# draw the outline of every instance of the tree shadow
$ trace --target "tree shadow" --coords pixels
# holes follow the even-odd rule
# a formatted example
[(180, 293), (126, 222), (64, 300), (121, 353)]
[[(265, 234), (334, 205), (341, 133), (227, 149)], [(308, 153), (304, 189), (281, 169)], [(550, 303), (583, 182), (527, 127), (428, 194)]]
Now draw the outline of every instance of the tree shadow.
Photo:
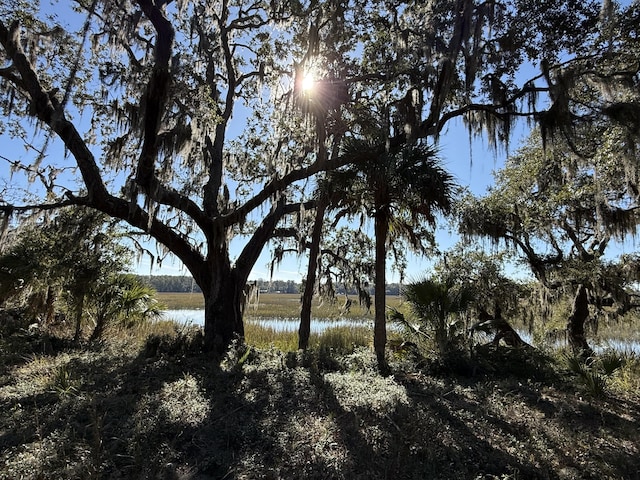
[(116, 350), (64, 352), (51, 360), (70, 373), (68, 392), (6, 384), (0, 389), (0, 406), (7, 414), (0, 424), (0, 473), (11, 472), (30, 478), (58, 478), (240, 479), (249, 478), (351, 479), (388, 478), (398, 479), (453, 478), (596, 478), (603, 473), (612, 478), (638, 478), (638, 408), (634, 401), (611, 398), (600, 402), (575, 401), (566, 384), (555, 385), (513, 377), (490, 377), (431, 376), (418, 372), (400, 372), (384, 379), (375, 372), (375, 356), (362, 350), (340, 360), (321, 352), (285, 354), (274, 349), (247, 352), (240, 347), (221, 364), (198, 352), (195, 344), (188, 348), (143, 349), (136, 355)]

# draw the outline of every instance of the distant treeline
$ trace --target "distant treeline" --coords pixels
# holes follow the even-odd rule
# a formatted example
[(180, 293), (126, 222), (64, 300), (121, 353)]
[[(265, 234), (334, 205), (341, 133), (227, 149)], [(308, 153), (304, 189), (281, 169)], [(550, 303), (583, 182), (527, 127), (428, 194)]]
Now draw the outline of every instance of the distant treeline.
[[(201, 289), (190, 276), (160, 275), (154, 275), (150, 276), (139, 276), (140, 279), (154, 288), (159, 292), (185, 292), (200, 293)], [(257, 281), (260, 290), (264, 293), (296, 293), (300, 292), (300, 284), (291, 280), (287, 281), (277, 280), (267, 281), (261, 279)]]
[(201, 293), (201, 290), (191, 276), (161, 275), (145, 275), (143, 276), (138, 276), (139, 280), (143, 281), (153, 287), (157, 292), (178, 292)]
[[(159, 275), (153, 275), (151, 276), (137, 276), (140, 280), (150, 285), (159, 292), (183, 292), (200, 293), (201, 289), (193, 280), (191, 276)], [(256, 281), (262, 293), (299, 293), (301, 290), (301, 284), (292, 280), (273, 280), (271, 281), (260, 279)], [(396, 283), (387, 285), (387, 295), (398, 295), (400, 290), (400, 285)], [(344, 294), (344, 289), (341, 285), (336, 288), (338, 294)], [(351, 290), (348, 294), (357, 294), (356, 290)], [(370, 293), (373, 294), (373, 284), (370, 288)]]

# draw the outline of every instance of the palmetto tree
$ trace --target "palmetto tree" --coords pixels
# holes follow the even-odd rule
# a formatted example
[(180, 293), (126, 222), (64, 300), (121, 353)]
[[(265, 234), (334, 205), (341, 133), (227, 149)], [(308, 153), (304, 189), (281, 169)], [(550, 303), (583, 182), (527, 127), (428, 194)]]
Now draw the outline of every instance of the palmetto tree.
[(422, 144), (405, 146), (396, 153), (380, 150), (380, 142), (375, 139), (370, 141), (351, 138), (346, 140), (343, 149), (343, 154), (354, 160), (348, 167), (330, 174), (329, 183), (331, 187), (329, 209), (338, 211), (338, 215), (351, 216), (363, 215), (374, 220), (375, 250), (375, 300), (374, 345), (380, 371), (387, 370), (385, 354), (386, 338), (386, 306), (385, 295), (387, 250), (398, 240), (405, 240), (414, 251), (426, 253), (434, 241), (433, 234), (437, 213), (449, 214), (456, 190), (453, 176), (441, 166), (435, 148)]
[(90, 340), (97, 340), (101, 338), (107, 325), (111, 323), (119, 323), (124, 327), (134, 326), (143, 322), (160, 318), (165, 307), (156, 299), (156, 291), (151, 287), (142, 283), (133, 274), (119, 273), (115, 273), (106, 276), (92, 286), (92, 290), (87, 307), (93, 315), (95, 320), (95, 326)]
[(410, 306), (414, 318), (419, 324), (414, 327), (411, 321), (407, 321), (399, 311), (392, 311), (392, 318), (407, 326), (411, 326), (411, 331), (422, 334), (421, 327), (425, 327), (430, 333), (439, 355), (446, 355), (457, 348), (456, 341), (460, 329), (449, 323), (451, 316), (461, 314), (471, 307), (472, 303), (476, 298), (474, 289), (470, 286), (458, 281), (452, 277), (441, 278), (433, 277), (411, 282), (405, 287), (403, 293)]

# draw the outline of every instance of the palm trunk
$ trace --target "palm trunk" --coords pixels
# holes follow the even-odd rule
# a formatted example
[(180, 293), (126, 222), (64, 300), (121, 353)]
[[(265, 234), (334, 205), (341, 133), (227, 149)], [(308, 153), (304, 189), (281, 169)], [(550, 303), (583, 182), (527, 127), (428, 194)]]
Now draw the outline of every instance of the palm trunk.
[(53, 322), (55, 311), (55, 302), (57, 295), (57, 290), (53, 286), (49, 285), (47, 289), (47, 294), (45, 304), (45, 325), (50, 326)]
[(320, 244), (322, 232), (322, 228), (326, 206), (326, 199), (321, 199), (318, 204), (316, 214), (315, 221), (312, 232), (311, 242), (305, 288), (302, 299), (299, 333), (299, 338), (298, 349), (307, 350), (310, 334), (311, 312), (314, 289), (316, 281), (316, 273), (318, 262), (318, 258), (320, 251)]
[(375, 307), (374, 328), (374, 348), (380, 373), (384, 374), (388, 374), (388, 365), (386, 359), (385, 351), (387, 339), (386, 326), (386, 240), (389, 220), (387, 210), (383, 207), (377, 211), (374, 222), (375, 236), (375, 296), (374, 303)]

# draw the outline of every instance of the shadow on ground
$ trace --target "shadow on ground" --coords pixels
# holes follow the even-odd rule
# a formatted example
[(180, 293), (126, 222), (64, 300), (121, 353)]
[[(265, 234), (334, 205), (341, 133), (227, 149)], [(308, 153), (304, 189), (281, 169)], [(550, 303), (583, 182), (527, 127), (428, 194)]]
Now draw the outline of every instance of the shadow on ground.
[(141, 349), (107, 346), (93, 350), (75, 350), (66, 344), (43, 353), (35, 340), (24, 337), (24, 354), (7, 356), (0, 366), (0, 407), (4, 413), (0, 422), (0, 479), (96, 478), (113, 479), (441, 479), (494, 478), (561, 479), (640, 478), (638, 404), (630, 398), (591, 399), (581, 395), (572, 384), (559, 378), (545, 379), (485, 373), (465, 377), (396, 368), (394, 376), (382, 377), (375, 373), (375, 359), (366, 348), (336, 359), (323, 352), (299, 353), (233, 350), (221, 366), (197, 352), (197, 345), (166, 346), (156, 343)]

